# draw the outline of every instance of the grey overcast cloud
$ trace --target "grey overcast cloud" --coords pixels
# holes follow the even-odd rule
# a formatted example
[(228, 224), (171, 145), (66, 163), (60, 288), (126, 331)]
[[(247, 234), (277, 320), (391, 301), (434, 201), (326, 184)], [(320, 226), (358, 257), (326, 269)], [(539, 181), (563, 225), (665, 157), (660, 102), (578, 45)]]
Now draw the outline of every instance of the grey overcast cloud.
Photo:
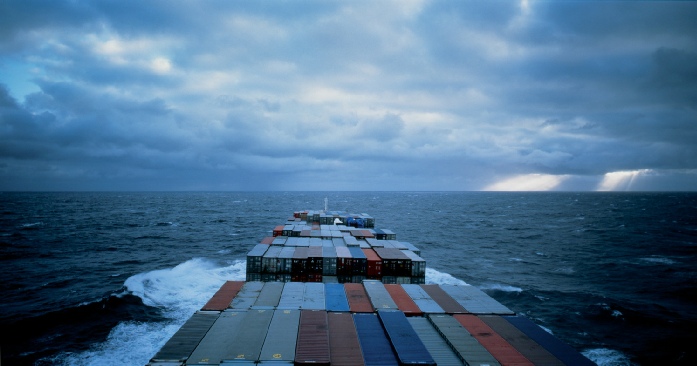
[(697, 2), (623, 1), (224, 1), (1, 0), (0, 5), (0, 190), (611, 190), (696, 190), (697, 178)]

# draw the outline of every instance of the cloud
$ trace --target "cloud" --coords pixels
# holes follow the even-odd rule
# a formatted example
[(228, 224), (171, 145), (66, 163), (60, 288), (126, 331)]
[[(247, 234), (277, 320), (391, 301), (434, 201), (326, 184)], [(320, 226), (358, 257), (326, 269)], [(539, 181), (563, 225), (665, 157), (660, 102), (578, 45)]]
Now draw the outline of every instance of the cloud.
[[(140, 189), (411, 189), (415, 190), (544, 189), (682, 189), (696, 185), (697, 128), (696, 49), (695, 44), (697, 5), (689, 2), (533, 2), (363, 1), (346, 3), (309, 1), (262, 3), (203, 1), (158, 1), (138, 2), (13, 0), (0, 3), (0, 85), (0, 177), (0, 189)], [(638, 172), (629, 187), (619, 172)]]

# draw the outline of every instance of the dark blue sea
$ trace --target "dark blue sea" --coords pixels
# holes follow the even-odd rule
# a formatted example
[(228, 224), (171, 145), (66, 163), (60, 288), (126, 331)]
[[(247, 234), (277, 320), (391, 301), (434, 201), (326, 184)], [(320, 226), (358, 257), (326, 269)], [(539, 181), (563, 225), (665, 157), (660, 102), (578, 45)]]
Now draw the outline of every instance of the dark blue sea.
[(419, 246), (428, 265), (427, 283), (467, 283), (478, 287), (514, 311), (529, 318), (601, 365), (697, 365), (697, 193), (486, 193), (394, 192), (233, 193), (0, 193), (0, 342), (2, 365), (144, 365), (194, 311), (201, 307), (225, 281), (245, 279), (245, 253), (296, 210), (323, 209), (325, 196), (329, 201), (329, 209), (371, 214), (376, 219), (376, 227), (395, 231), (398, 239)]

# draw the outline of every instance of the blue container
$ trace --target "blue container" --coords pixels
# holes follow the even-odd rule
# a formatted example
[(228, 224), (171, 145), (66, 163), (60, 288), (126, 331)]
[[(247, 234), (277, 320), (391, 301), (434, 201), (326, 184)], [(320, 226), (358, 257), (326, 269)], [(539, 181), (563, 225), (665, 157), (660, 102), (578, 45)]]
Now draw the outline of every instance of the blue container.
[(402, 311), (396, 310), (379, 310), (378, 315), (389, 338), (396, 352), (400, 365), (419, 365), (436, 366), (436, 363), (415, 331)]
[(393, 352), (390, 342), (376, 314), (374, 313), (354, 313), (353, 317), (366, 366), (380, 365), (381, 366), (398, 366), (398, 362), (396, 357)]
[(343, 284), (337, 283), (325, 283), (325, 295), (326, 307), (327, 311), (331, 311), (340, 312), (344, 311), (348, 312), (350, 310), (348, 302), (346, 296)]

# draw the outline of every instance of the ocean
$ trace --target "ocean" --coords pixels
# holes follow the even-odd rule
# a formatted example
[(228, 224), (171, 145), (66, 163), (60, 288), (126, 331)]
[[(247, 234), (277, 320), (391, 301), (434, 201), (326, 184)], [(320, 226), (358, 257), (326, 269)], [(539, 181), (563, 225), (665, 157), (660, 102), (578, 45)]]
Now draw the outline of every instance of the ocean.
[(697, 365), (697, 193), (594, 193), (414, 192), (276, 192), (16, 193), (0, 193), (0, 346), (3, 365), (144, 365), (174, 333), (227, 280), (245, 280), (245, 253), (296, 210), (324, 209), (324, 199), (328, 197), (329, 209), (371, 214), (378, 228), (394, 230), (398, 239), (419, 246), (428, 265), (426, 283), (466, 283), (478, 287), (514, 311), (529, 318), (600, 365)]

